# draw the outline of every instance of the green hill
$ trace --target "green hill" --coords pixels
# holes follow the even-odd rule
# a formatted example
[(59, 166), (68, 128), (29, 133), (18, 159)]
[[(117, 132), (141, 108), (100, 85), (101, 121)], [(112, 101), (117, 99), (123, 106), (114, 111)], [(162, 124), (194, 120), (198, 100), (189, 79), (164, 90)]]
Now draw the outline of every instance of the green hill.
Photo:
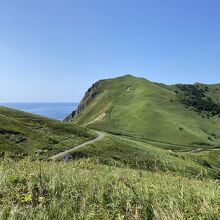
[(69, 147), (74, 146), (86, 141), (86, 140), (94, 138), (94, 134), (90, 132), (86, 128), (82, 128), (76, 125), (70, 124), (65, 123), (47, 118), (32, 114), (16, 110), (3, 107), (0, 107), (0, 154), (2, 155), (6, 154), (13, 155), (28, 155), (33, 154), (37, 152), (46, 156), (52, 155)]
[(70, 121), (76, 124), (83, 125), (94, 129), (103, 130), (114, 134), (118, 134), (140, 138), (145, 140), (159, 142), (162, 144), (173, 144), (179, 146), (189, 146), (215, 148), (219, 146), (220, 142), (220, 136), (218, 131), (220, 130), (220, 84), (212, 85), (197, 84), (191, 85), (174, 85), (170, 86), (162, 84), (151, 82), (143, 78), (138, 78), (130, 75), (127, 75), (117, 78), (98, 81), (87, 91), (77, 110), (67, 117), (65, 121)]

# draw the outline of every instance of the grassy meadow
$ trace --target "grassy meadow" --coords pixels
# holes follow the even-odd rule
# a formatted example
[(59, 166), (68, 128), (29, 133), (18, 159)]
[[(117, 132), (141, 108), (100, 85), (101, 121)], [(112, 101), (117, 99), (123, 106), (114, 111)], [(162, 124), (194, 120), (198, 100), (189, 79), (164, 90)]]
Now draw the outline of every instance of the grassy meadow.
[(133, 169), (138, 169), (150, 171), (155, 172), (167, 172), (187, 177), (193, 177), (195, 178), (199, 176), (202, 178), (207, 178), (220, 179), (220, 150), (215, 151), (211, 150), (207, 150), (198, 152), (184, 151), (186, 152), (173, 151), (166, 149), (161, 148), (160, 145), (158, 146), (143, 142), (113, 135), (107, 135), (104, 139), (100, 141), (76, 150), (71, 153), (73, 159), (85, 158), (89, 158), (93, 160), (98, 160), (102, 164), (111, 166), (115, 166), (123, 168), (126, 167)]
[(98, 160), (85, 159), (81, 159), (71, 162), (51, 162), (22, 160), (15, 162), (14, 160), (4, 159), (0, 164), (0, 219), (4, 220), (9, 219), (113, 219), (171, 219), (175, 220), (182, 219), (211, 219), (216, 220), (220, 218), (220, 186), (218, 182), (213, 180), (207, 179), (201, 180), (179, 176), (164, 172), (152, 172), (127, 168), (121, 168), (100, 164)]

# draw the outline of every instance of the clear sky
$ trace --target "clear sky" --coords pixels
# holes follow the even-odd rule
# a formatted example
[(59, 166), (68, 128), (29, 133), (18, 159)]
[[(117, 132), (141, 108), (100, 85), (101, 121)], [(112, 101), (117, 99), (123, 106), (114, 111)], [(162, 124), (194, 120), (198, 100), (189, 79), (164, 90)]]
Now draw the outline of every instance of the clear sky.
[(200, 82), (209, 83), (220, 83), (220, 0), (58, 0), (0, 0), (0, 102), (54, 102), (79, 101), (87, 88), (97, 80), (127, 74), (131, 74), (144, 77), (150, 80), (169, 84), (181, 82), (186, 83)]

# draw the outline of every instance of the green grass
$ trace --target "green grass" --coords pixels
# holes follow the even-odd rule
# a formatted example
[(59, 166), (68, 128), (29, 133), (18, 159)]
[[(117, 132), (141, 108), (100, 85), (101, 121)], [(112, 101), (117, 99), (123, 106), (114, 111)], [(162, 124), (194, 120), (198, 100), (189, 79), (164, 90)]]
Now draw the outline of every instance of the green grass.
[[(208, 146), (212, 145), (214, 147), (220, 145), (220, 137), (217, 131), (220, 129), (220, 118), (216, 116), (209, 119), (203, 117), (194, 111), (188, 109), (176, 100), (175, 86), (168, 86), (151, 82), (142, 78), (137, 78), (129, 75), (118, 78), (100, 81), (96, 97), (81, 113), (78, 117), (71, 120), (74, 123), (87, 126), (91, 128), (102, 130), (113, 133), (118, 133), (133, 137), (137, 137), (141, 138), (166, 143), (193, 146)], [(217, 83), (217, 85), (209, 85), (209, 96), (213, 98), (217, 102), (217, 104), (220, 96), (218, 90), (220, 87)], [(99, 118), (104, 112), (105, 116)], [(211, 137), (214, 133), (215, 138)]]
[[(179, 88), (175, 85), (170, 86), (151, 82), (143, 78), (139, 78), (128, 75), (116, 78), (98, 81), (99, 86), (95, 93), (95, 97), (90, 103), (77, 117), (70, 120), (70, 123), (82, 125), (98, 130), (102, 130), (117, 136), (113, 136), (99, 143), (95, 143), (89, 148), (81, 149), (78, 153), (78, 157), (84, 155), (91, 158), (98, 158), (103, 162), (109, 164), (113, 163), (120, 164), (129, 164), (130, 167), (140, 167), (141, 169), (158, 170), (167, 170), (178, 172), (182, 175), (188, 174), (197, 175), (202, 172), (204, 176), (207, 174), (215, 178), (220, 178), (220, 172), (220, 136), (218, 132), (220, 129), (220, 118), (216, 116), (208, 118), (191, 109), (187, 108), (178, 101), (175, 91)], [(209, 88), (207, 94), (215, 103), (220, 104), (220, 83), (213, 85), (200, 85)], [(124, 141), (115, 137), (125, 138)]]
[(127, 167), (134, 169), (149, 170), (155, 172), (167, 172), (174, 173), (179, 175), (191, 177), (195, 177), (202, 174), (202, 178), (209, 178), (220, 179), (220, 151), (203, 151), (199, 153), (183, 152), (176, 152), (161, 148), (161, 147), (147, 143), (122, 137), (118, 137), (113, 135), (107, 135), (104, 139), (100, 141), (76, 150), (71, 154), (74, 159), (85, 158), (89, 158), (95, 161), (97, 160), (101, 163), (110, 166)]
[(60, 121), (54, 120), (36, 115), (31, 114), (16, 110), (3, 107), (0, 107), (0, 154), (21, 155), (28, 155), (35, 154), (37, 150), (44, 151), (44, 156), (52, 155), (67, 148), (77, 145), (95, 137), (94, 133), (85, 128), (82, 128), (76, 125), (64, 123)]
[(21, 160), (17, 162), (9, 160), (5, 160), (0, 163), (0, 219), (4, 220), (9, 219), (89, 219), (169, 219), (173, 220), (184, 219), (211, 219), (216, 220), (220, 218), (220, 184), (211, 180), (204, 180), (202, 181), (164, 173), (154, 173), (126, 168), (120, 168), (100, 164), (89, 159), (81, 159), (74, 162), (63, 163)]
[[(125, 105), (138, 113), (137, 117), (130, 111), (124, 114), (125, 106), (120, 106), (119, 102), (123, 101), (124, 94), (111, 102), (109, 98), (115, 94), (111, 94), (112, 82), (109, 81), (109, 90), (103, 90), (93, 103), (77, 118), (75, 122), (83, 124), (95, 119), (97, 108), (100, 114), (104, 108), (106, 115), (104, 119), (88, 126), (101, 129), (111, 132), (104, 139), (79, 149), (71, 153), (73, 160), (68, 162), (58, 162), (39, 160), (39, 157), (20, 157), (20, 160), (12, 160), (10, 156), (19, 155), (32, 155), (40, 149), (45, 153), (41, 157), (45, 158), (65, 149), (94, 138), (95, 134), (87, 128), (83, 128), (73, 123), (65, 123), (47, 118), (11, 109), (0, 107), (0, 153), (5, 156), (0, 159), (0, 219), (81, 219), (159, 219), (164, 220), (171, 219), (211, 219), (216, 220), (220, 218), (220, 152), (218, 148), (218, 140), (212, 142), (203, 138), (197, 130), (189, 132), (191, 136), (185, 131), (186, 126), (190, 126), (196, 121), (196, 126), (200, 125), (206, 139), (207, 132), (214, 132), (210, 121), (216, 122), (213, 126), (217, 126), (218, 122), (215, 118), (209, 120), (203, 118), (199, 123), (195, 117), (193, 122), (188, 117), (181, 125), (184, 129), (180, 131), (178, 126), (171, 129), (172, 125), (183, 119), (186, 115), (179, 118), (164, 107), (156, 111), (156, 104), (149, 98), (149, 106), (153, 106), (147, 115), (152, 127), (143, 126), (139, 123), (144, 122), (146, 114), (142, 112), (145, 101), (138, 100), (141, 106), (129, 105), (134, 99), (128, 95)], [(136, 83), (132, 84), (138, 96), (145, 93), (145, 89), (140, 86), (143, 79), (137, 79)], [(171, 132), (176, 129), (184, 135), (175, 137), (176, 133)], [(127, 83), (125, 79), (120, 88), (125, 88)], [(147, 81), (152, 87), (148, 90), (152, 92), (155, 85)], [(127, 76), (130, 80), (129, 84), (133, 82), (133, 77)], [(142, 133), (142, 129), (147, 129), (146, 133)], [(201, 117), (191, 112), (189, 112), (196, 117)], [(202, 127), (207, 120), (207, 127)], [(153, 94), (153, 98), (157, 99), (157, 95)], [(159, 128), (155, 134), (156, 125)], [(164, 138), (169, 134), (171, 138)], [(164, 126), (169, 130), (165, 132)], [(157, 102), (161, 98), (159, 94)], [(162, 124), (168, 122), (167, 126)], [(183, 142), (182, 138), (187, 138)]]

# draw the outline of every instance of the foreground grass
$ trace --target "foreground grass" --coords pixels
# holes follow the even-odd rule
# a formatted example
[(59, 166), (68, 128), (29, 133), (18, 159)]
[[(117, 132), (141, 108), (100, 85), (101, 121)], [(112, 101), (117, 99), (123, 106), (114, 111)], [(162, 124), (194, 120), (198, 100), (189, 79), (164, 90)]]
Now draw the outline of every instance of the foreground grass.
[(162, 173), (154, 173), (126, 168), (117, 168), (113, 166), (102, 165), (89, 159), (82, 159), (72, 162), (49, 162), (31, 161), (25, 160), (16, 162), (11, 160), (5, 160), (0, 163), (0, 219), (220, 219), (220, 186), (217, 182), (210, 180), (201, 181)]

